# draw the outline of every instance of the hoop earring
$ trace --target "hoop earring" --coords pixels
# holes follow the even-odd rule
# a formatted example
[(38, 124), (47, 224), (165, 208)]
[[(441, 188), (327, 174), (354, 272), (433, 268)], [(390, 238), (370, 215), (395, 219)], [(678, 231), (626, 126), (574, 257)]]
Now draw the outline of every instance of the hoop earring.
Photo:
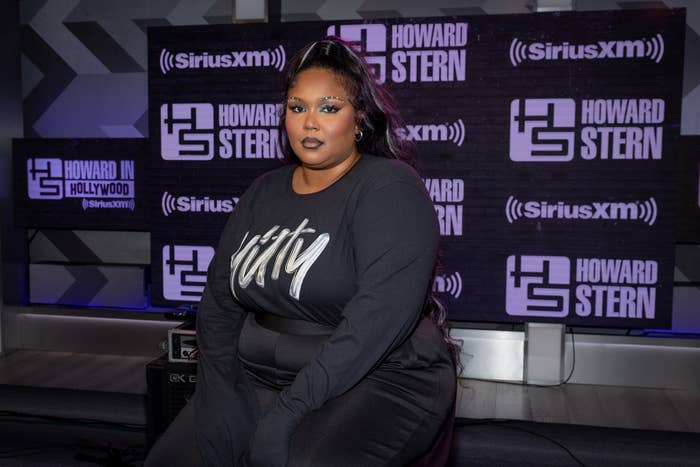
[(361, 141), (363, 137), (363, 132), (364, 131), (360, 130), (354, 136), (354, 140), (357, 142)]

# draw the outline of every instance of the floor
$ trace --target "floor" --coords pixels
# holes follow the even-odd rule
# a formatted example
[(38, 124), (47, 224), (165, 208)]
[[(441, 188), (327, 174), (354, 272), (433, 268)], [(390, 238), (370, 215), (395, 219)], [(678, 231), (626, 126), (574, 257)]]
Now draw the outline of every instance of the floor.
[(145, 366), (154, 357), (108, 355), (24, 350), (19, 350), (0, 357), (0, 384), (50, 388), (60, 388), (133, 394), (146, 394)]
[[(700, 434), (700, 393), (680, 390), (570, 384), (554, 387), (542, 387), (463, 379), (458, 388), (457, 417), (472, 419), (500, 419), (637, 429), (692, 432)], [(145, 366), (153, 357), (120, 356), (38, 351), (16, 351), (0, 358), (0, 385), (31, 388), (57, 388), (127, 395), (144, 395), (146, 391)], [(0, 400), (0, 409), (21, 411), (29, 408), (21, 404), (31, 404), (31, 398), (16, 397), (22, 392), (18, 389), (9, 395), (5, 394)]]
[[(460, 381), (456, 416), (460, 418), (453, 445), (453, 458), (448, 465), (665, 465), (666, 453), (675, 452), (677, 457), (672, 465), (693, 465), (700, 455), (700, 394), (688, 391), (572, 384), (555, 387), (537, 387), (466, 379)], [(145, 366), (153, 357), (132, 357), (54, 352), (16, 351), (0, 357), (0, 466), (96, 465), (139, 466), (145, 450), (144, 434), (146, 416), (145, 397), (146, 389)], [(625, 451), (624, 459), (615, 457)]]
[(569, 384), (557, 387), (542, 387), (488, 382), (473, 380), (460, 380), (457, 416), (473, 419), (503, 419), (581, 425), (653, 430), (678, 431), (700, 433), (700, 392), (681, 390), (658, 389), (612, 386)]

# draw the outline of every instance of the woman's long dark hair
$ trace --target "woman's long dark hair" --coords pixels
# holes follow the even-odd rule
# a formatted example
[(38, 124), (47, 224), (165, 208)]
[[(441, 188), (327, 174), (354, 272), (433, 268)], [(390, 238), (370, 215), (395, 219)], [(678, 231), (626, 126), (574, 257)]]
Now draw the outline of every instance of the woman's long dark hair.
[[(289, 61), (284, 83), (284, 96), (279, 128), (280, 143), (285, 159), (291, 163), (300, 164), (299, 159), (293, 151), (286, 136), (285, 121), (288, 91), (294, 84), (299, 73), (310, 68), (322, 68), (332, 71), (340, 80), (348, 93), (350, 102), (364, 116), (357, 122), (362, 132), (362, 137), (356, 144), (359, 152), (392, 159), (399, 159), (416, 169), (412, 146), (400, 137), (397, 130), (404, 126), (392, 96), (381, 84), (377, 83), (362, 55), (355, 50), (352, 45), (336, 37), (329, 36), (309, 44), (303, 48)], [(424, 312), (442, 331), (454, 361), (461, 368), (458, 345), (450, 338), (445, 309), (431, 288), (427, 295)]]

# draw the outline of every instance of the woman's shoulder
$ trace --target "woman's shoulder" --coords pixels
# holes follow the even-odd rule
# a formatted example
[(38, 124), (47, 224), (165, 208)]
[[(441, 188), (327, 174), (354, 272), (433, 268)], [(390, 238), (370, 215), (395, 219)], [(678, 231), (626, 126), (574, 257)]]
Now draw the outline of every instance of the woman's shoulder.
[(290, 164), (285, 164), (267, 171), (254, 178), (247, 191), (252, 194), (254, 193), (257, 195), (264, 194), (268, 194), (272, 191), (278, 191), (282, 190), (286, 187), (291, 175), (290, 172), (293, 171), (295, 166)]
[(424, 189), (423, 181), (414, 168), (407, 163), (401, 160), (382, 157), (367, 154), (363, 156), (363, 160), (361, 177), (370, 188), (379, 189), (391, 184), (406, 184), (410, 186), (415, 186)]
[(268, 184), (274, 184), (286, 179), (290, 176), (290, 172), (293, 171), (296, 165), (287, 163), (284, 163), (278, 167), (274, 168), (263, 173), (256, 178), (255, 183)]
[(362, 171), (357, 194), (357, 201), (353, 215), (361, 220), (381, 217), (401, 225), (405, 221), (410, 223), (421, 222), (430, 229), (436, 224), (436, 216), (432, 201), (426, 190), (424, 182), (415, 169), (407, 163), (396, 159), (391, 159), (369, 155), (363, 157)]

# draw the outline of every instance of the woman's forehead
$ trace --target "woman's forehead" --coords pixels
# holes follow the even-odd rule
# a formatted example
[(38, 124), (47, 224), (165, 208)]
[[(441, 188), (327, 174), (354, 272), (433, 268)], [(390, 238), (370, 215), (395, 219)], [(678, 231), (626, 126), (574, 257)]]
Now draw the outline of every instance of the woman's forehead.
[(299, 73), (290, 87), (288, 91), (289, 97), (305, 95), (307, 97), (313, 97), (318, 98), (332, 96), (348, 100), (349, 95), (343, 81), (339, 75), (332, 71), (324, 68), (309, 68)]

